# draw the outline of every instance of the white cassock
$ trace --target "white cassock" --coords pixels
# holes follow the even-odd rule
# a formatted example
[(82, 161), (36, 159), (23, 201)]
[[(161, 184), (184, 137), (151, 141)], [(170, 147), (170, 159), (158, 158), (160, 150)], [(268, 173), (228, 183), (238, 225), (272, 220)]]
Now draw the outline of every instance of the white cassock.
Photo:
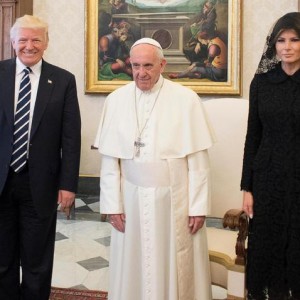
[[(209, 215), (209, 165), (206, 151), (213, 143), (211, 132), (199, 97), (191, 90), (161, 77), (150, 92), (142, 92), (132, 82), (116, 90), (107, 97), (95, 143), (102, 155), (100, 207), (101, 213), (108, 214), (126, 213), (125, 234), (113, 229), (111, 239), (109, 290), (109, 300), (211, 300), (211, 287), (206, 232), (205, 226), (194, 235), (190, 234), (188, 226), (188, 216)], [(141, 139), (144, 146), (140, 148), (140, 155), (136, 157), (134, 143), (138, 135), (137, 117), (139, 122), (139, 128), (142, 132)]]

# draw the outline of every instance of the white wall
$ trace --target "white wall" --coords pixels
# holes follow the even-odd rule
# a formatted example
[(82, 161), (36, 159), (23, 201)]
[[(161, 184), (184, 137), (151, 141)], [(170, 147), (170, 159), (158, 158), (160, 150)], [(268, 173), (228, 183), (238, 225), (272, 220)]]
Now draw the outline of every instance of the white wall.
[[(67, 69), (76, 75), (82, 120), (82, 154), (80, 171), (81, 175), (98, 175), (99, 171), (100, 159), (97, 151), (89, 149), (95, 136), (105, 96), (101, 95), (84, 95), (84, 45), (85, 23), (84, 17), (85, 11), (85, 0), (34, 0), (34, 14), (48, 22), (50, 39), (49, 47), (45, 55), (45, 59), (51, 63)], [(285, 13), (298, 10), (298, 0), (282, 0), (278, 1), (270, 0), (237, 0), (243, 2), (243, 6), (242, 11), (243, 15), (242, 54), (242, 98), (248, 98), (249, 89), (249, 85), (255, 71), (261, 55), (266, 37), (270, 27), (276, 19)]]

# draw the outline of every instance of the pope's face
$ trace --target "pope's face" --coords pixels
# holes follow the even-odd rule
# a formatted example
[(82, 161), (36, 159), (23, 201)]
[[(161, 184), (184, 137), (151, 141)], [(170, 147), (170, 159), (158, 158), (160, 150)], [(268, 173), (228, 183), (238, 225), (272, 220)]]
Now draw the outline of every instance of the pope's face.
[(152, 45), (146, 44), (141, 44), (134, 47), (131, 51), (131, 55), (130, 59), (132, 67), (133, 73), (133, 78), (138, 88), (143, 91), (147, 91), (152, 89), (152, 88), (158, 80), (160, 76), (164, 69), (166, 63), (165, 59), (161, 59), (158, 54), (156, 47)]
[(17, 31), (15, 36), (12, 40), (12, 45), (14, 49), (17, 56), (23, 64), (29, 67), (33, 66), (41, 60), (43, 56), (44, 52), (47, 48), (48, 44), (48, 40), (45, 31), (42, 29), (22, 28)]

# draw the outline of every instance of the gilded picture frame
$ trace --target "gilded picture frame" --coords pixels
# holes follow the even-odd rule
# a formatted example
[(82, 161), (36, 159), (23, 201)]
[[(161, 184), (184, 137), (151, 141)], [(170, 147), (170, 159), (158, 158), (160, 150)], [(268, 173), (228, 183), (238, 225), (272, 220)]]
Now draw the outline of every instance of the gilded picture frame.
[[(101, 41), (109, 40), (110, 33), (102, 32), (104, 21), (111, 15), (111, 19), (104, 25), (109, 28), (116, 26), (110, 24), (117, 23), (113, 20), (121, 21), (119, 26), (135, 28), (140, 36), (132, 38), (132, 42), (141, 37), (150, 37), (154, 38), (163, 44), (164, 54), (167, 60), (167, 66), (163, 76), (190, 88), (199, 94), (210, 95), (216, 94), (221, 95), (240, 95), (241, 91), (241, 38), (242, 26), (241, 5), (242, 0), (197, 0), (200, 12), (189, 11), (189, 7), (172, 6), (168, 7), (168, 3), (188, 2), (196, 0), (131, 0), (115, 1), (126, 3), (127, 12), (116, 15), (116, 8), (113, 12), (113, 0), (86, 0), (85, 15), (85, 93), (102, 93), (106, 94), (127, 83), (129, 79), (104, 77), (100, 74), (104, 69), (101, 54)], [(187, 55), (188, 50), (194, 55), (194, 49), (188, 49), (186, 46), (191, 37), (186, 37), (188, 31), (192, 31), (192, 26), (199, 23), (203, 33), (204, 24), (195, 19), (196, 15), (200, 13), (206, 2), (214, 3), (216, 31), (222, 35), (227, 51), (227, 67), (225, 80), (203, 78), (199, 72), (185, 77), (177, 74), (185, 74), (185, 70), (189, 70), (193, 62)], [(157, 3), (157, 7), (145, 7), (141, 5), (133, 10), (133, 4), (129, 3)], [(200, 41), (198, 29), (196, 36), (189, 33), (196, 42)]]

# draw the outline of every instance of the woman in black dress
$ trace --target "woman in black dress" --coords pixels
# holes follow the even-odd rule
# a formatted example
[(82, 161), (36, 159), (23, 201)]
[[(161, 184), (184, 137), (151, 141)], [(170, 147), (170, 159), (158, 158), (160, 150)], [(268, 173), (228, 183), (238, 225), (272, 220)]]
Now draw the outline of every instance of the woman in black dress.
[(250, 87), (250, 103), (247, 135), (246, 137), (241, 188), (244, 192), (243, 208), (250, 218), (249, 225), (248, 254), (246, 273), (246, 281), (248, 293), (248, 299), (262, 300), (267, 299), (271, 300), (300, 299), (300, 12), (286, 14), (277, 21), (268, 36), (264, 53)]

